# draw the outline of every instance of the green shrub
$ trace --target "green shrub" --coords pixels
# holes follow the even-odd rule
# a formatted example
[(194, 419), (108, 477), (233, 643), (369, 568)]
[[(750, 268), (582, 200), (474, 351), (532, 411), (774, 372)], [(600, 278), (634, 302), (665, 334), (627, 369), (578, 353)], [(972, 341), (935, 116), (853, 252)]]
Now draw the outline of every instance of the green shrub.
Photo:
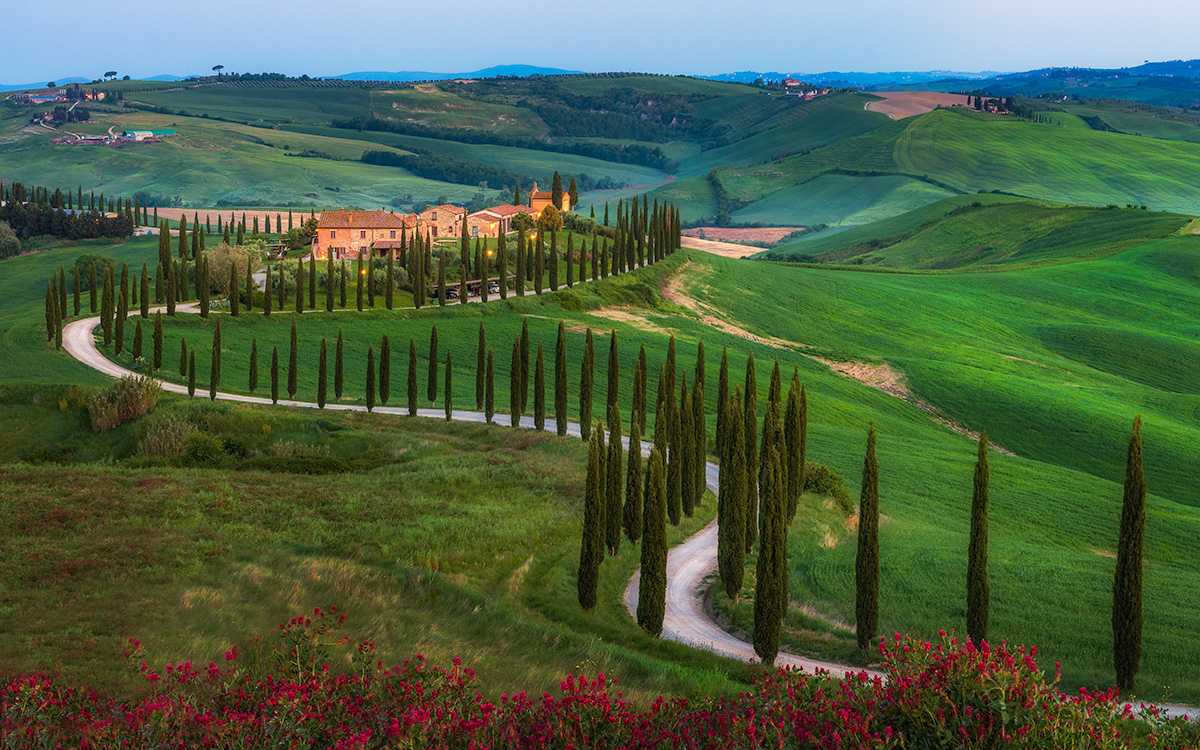
[(127, 422), (148, 414), (156, 405), (161, 392), (159, 381), (147, 377), (137, 376), (126, 376), (115, 382), (111, 387), (92, 396), (88, 403), (88, 411), (93, 431), (99, 433), (107, 432)]
[(227, 456), (224, 443), (220, 438), (205, 432), (196, 431), (187, 435), (184, 440), (184, 461), (186, 465), (194, 467), (205, 467), (218, 466), (224, 462)]
[(845, 487), (842, 478), (824, 463), (806, 462), (805, 481), (803, 491), (810, 494), (815, 494), (825, 497), (832, 497), (836, 502), (838, 507), (847, 515), (853, 513), (855, 506), (855, 502)]

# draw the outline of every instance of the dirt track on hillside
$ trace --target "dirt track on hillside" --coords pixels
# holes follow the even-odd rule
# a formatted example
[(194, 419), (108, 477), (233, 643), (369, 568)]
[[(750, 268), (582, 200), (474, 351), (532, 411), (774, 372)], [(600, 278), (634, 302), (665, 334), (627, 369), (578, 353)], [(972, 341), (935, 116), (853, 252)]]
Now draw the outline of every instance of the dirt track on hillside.
[(764, 248), (710, 240), (706, 240), (692, 237), (684, 236), (681, 240), (682, 247), (699, 250), (723, 257), (735, 259), (740, 259), (764, 251)]

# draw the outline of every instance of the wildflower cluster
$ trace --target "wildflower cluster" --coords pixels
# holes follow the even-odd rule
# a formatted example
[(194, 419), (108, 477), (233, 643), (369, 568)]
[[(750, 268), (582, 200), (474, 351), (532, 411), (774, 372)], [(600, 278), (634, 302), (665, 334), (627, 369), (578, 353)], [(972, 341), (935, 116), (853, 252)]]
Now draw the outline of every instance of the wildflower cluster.
[[(1033, 652), (962, 643), (947, 637), (936, 645), (898, 636), (879, 645), (886, 678), (861, 673), (844, 679), (790, 670), (763, 673), (748, 691), (734, 698), (659, 698), (645, 711), (628, 704), (610, 677), (566, 676), (555, 695), (506, 694), (489, 701), (474, 685), (474, 672), (455, 660), (449, 669), (429, 668), (420, 655), (391, 668), (365, 663), (374, 657), (374, 643), (346, 646), (360, 668), (350, 675), (333, 671), (323, 659), (328, 646), (349, 641), (331, 639), (332, 619), (319, 610), (281, 625), (278, 670), (257, 676), (241, 666), (238, 648), (227, 650), (223, 665), (168, 664), (159, 672), (142, 663), (140, 667), (151, 689), (139, 699), (115, 699), (34, 676), (17, 679), (0, 689), (0, 735), (10, 747), (96, 747), (361, 748), (732, 748), (797, 747), (835, 750), (869, 748), (1196, 748), (1198, 729), (1184, 720), (1160, 721), (1152, 713), (1119, 706), (1115, 692), (1063, 694), (1036, 669)], [(129, 655), (136, 659), (139, 644), (132, 641)]]

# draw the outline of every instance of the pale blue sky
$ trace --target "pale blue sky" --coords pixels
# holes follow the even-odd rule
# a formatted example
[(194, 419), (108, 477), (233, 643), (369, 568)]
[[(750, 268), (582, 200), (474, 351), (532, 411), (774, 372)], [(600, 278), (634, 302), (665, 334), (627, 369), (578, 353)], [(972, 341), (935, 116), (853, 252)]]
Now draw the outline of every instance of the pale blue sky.
[(1200, 5), (1192, 0), (1141, 0), (1134, 4), (1102, 0), (853, 0), (813, 2), (698, 0), (612, 0), (547, 4), (461, 0), (414, 2), (213, 0), (118, 4), (79, 0), (56, 0), (52, 12), (43, 4), (17, 0), (6, 8), (0, 83), (18, 83), (77, 75), (98, 77), (111, 68), (136, 77), (164, 74), (188, 75), (205, 72), (219, 62), (229, 71), (328, 75), (367, 70), (467, 71), (498, 64), (518, 63), (582, 70), (711, 74), (743, 70), (776, 70), (784, 72), (928, 70), (1019, 70), (1058, 65), (1120, 67), (1155, 60), (1200, 57), (1195, 35)]

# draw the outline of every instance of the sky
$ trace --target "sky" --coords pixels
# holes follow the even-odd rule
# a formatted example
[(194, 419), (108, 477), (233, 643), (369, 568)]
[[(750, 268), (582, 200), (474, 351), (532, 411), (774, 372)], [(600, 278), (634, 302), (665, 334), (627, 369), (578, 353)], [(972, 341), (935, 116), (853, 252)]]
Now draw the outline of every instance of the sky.
[(56, 0), (52, 14), (41, 4), (18, 0), (5, 10), (4, 56), (0, 68), (0, 85), (78, 76), (97, 78), (109, 70), (137, 77), (202, 74), (221, 63), (227, 72), (275, 72), (319, 76), (364, 71), (466, 72), (499, 64), (525, 64), (585, 71), (628, 71), (706, 75), (746, 70), (811, 73), (837, 70), (867, 72), (908, 70), (1015, 71), (1054, 66), (1113, 67), (1200, 56), (1193, 32), (1200, 19), (1200, 4), (1187, 0), (1139, 0), (1135, 9), (1112, 0), (846, 0), (819, 3), (789, 0), (637, 0), (571, 1), (542, 6), (477, 0), (438, 0), (429, 3), (301, 0), (186, 0), (114, 6), (81, 0)]

